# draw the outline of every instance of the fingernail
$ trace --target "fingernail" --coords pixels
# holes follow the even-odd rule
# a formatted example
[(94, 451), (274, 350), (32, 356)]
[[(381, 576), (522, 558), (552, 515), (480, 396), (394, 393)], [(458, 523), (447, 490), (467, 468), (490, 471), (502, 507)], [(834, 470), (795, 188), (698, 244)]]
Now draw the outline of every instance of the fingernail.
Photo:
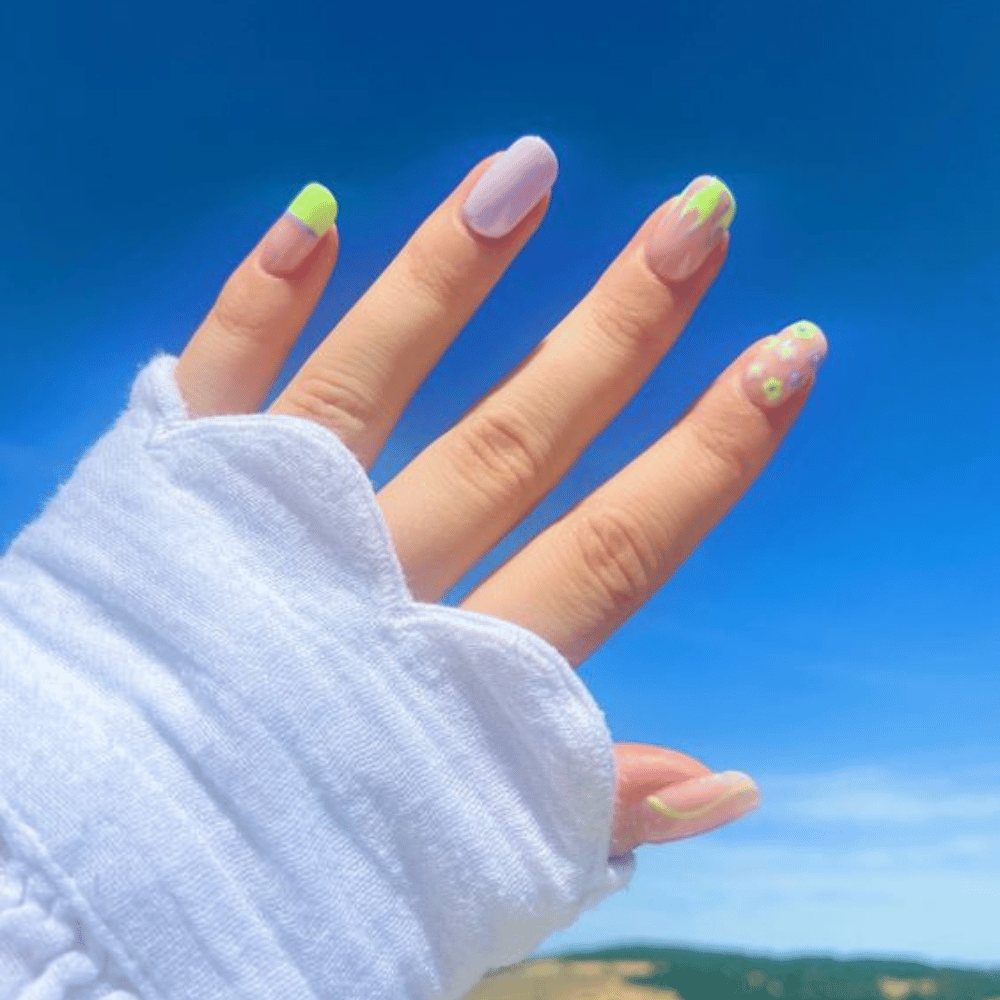
[(720, 179), (710, 176), (701, 176), (692, 181), (666, 212), (647, 239), (645, 248), (647, 263), (652, 270), (663, 279), (677, 281), (686, 279), (698, 269), (729, 228), (737, 210), (734, 195)]
[(778, 406), (809, 383), (826, 357), (827, 343), (824, 334), (816, 324), (803, 319), (787, 327), (778, 334), (766, 338), (752, 348), (747, 357), (741, 378), (744, 392), (751, 401), (765, 409)]
[(672, 785), (643, 800), (650, 807), (645, 818), (644, 840), (656, 843), (693, 836), (740, 817), (759, 805), (759, 790), (752, 778), (740, 771), (726, 771)]
[(313, 182), (306, 185), (292, 201), (286, 210), (270, 229), (262, 243), (259, 256), (259, 261), (264, 270), (275, 276), (282, 276), (294, 270), (304, 261), (319, 239), (335, 222), (338, 212), (338, 205), (332, 193), (322, 184)]
[(542, 138), (528, 135), (517, 140), (489, 166), (467, 197), (461, 211), (466, 225), (479, 235), (494, 238), (505, 236), (515, 228), (553, 185), (559, 169), (555, 153)]

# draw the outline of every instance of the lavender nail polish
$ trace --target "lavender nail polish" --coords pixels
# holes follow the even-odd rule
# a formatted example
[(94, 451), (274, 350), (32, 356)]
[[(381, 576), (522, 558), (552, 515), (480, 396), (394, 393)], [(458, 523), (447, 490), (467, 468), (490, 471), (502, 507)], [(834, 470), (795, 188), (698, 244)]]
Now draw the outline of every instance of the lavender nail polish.
[(559, 169), (555, 153), (542, 138), (528, 135), (516, 140), (484, 173), (466, 199), (462, 210), (463, 218), (467, 226), (479, 235), (494, 238), (505, 236), (514, 229), (554, 184)]

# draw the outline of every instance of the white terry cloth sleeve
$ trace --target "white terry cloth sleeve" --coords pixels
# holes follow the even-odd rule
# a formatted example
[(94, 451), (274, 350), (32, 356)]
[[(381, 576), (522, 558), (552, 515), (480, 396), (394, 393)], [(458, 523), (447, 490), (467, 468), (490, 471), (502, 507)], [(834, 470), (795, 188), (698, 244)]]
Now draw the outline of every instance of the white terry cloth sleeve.
[(459, 1000), (488, 971), (522, 961), (541, 942), (632, 880), (634, 853), (610, 860), (615, 761), (605, 716), (561, 653), (532, 632), (488, 616), (412, 599), (366, 471), (333, 433), (305, 419), (263, 414), (190, 419), (175, 380), (176, 357), (159, 353), (139, 372), (127, 407), (0, 559), (0, 859), (0, 981), (12, 996), (174, 1000)]

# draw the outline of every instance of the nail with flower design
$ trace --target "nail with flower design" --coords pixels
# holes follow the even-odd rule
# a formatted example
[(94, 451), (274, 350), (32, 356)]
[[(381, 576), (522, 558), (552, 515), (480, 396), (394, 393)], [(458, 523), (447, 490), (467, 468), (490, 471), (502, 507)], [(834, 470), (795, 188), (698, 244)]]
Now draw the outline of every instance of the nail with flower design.
[(820, 328), (810, 321), (802, 320), (787, 327), (778, 334), (765, 338), (751, 349), (746, 358), (741, 380), (744, 391), (750, 400), (760, 407), (769, 409), (778, 406), (814, 380), (815, 374), (826, 355), (827, 345), (825, 337)]

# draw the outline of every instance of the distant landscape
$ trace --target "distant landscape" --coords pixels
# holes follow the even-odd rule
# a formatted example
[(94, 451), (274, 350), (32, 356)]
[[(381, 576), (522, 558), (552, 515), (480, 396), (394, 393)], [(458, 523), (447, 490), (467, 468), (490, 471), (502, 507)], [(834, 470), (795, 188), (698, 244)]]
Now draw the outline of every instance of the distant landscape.
[(464, 1000), (725, 1000), (748, 997), (764, 1000), (917, 1000), (1000, 1000), (1000, 964), (992, 971), (968, 970), (886, 959), (844, 960), (817, 955), (783, 960), (738, 953), (723, 953), (664, 947), (635, 946), (583, 952), (567, 952), (558, 956), (531, 960), (487, 974)]

